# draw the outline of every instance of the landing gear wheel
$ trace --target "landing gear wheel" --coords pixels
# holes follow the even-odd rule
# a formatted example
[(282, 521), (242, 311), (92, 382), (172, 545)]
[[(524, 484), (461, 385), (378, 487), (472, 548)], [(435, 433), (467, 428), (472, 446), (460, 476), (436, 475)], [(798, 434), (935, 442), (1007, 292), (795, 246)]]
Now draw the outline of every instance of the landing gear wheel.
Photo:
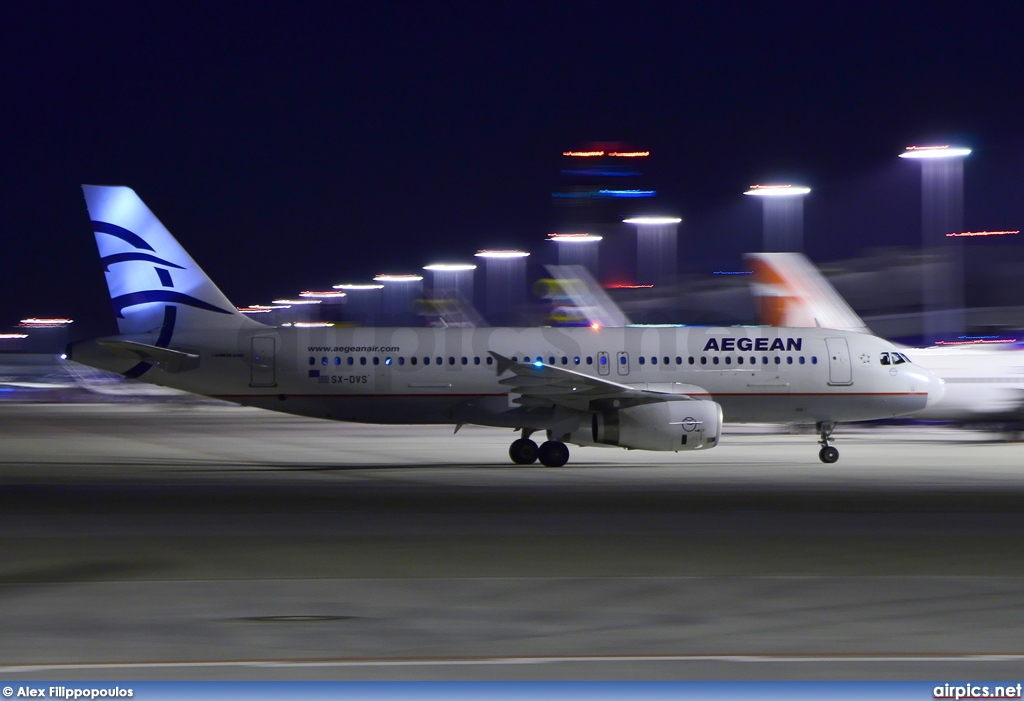
[(839, 451), (834, 447), (828, 446), (822, 448), (819, 452), (819, 458), (823, 463), (832, 464), (838, 461), (839, 457)]
[(569, 456), (569, 451), (566, 445), (559, 441), (546, 441), (538, 448), (539, 458), (541, 463), (548, 467), (561, 467), (567, 463)]
[(836, 462), (839, 458), (839, 451), (828, 444), (836, 424), (833, 422), (819, 422), (816, 426), (820, 437), (819, 444), (822, 446), (819, 452), (819, 458), (823, 463), (832, 464)]
[(512, 442), (509, 451), (510, 458), (516, 464), (525, 465), (534, 463), (537, 459), (539, 450), (537, 444), (533, 441), (527, 438), (521, 438)]

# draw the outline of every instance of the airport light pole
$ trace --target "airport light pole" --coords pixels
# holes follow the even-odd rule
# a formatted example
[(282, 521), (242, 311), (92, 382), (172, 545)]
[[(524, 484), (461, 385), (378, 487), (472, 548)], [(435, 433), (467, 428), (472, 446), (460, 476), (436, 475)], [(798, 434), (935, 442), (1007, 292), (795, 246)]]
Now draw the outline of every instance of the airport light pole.
[(383, 283), (383, 309), (386, 323), (396, 326), (410, 326), (415, 325), (416, 314), (414, 308), (415, 302), (422, 297), (423, 277), (415, 274), (380, 274), (373, 278), (374, 282)]
[(678, 226), (683, 219), (675, 216), (637, 216), (622, 220), (625, 223), (635, 225), (637, 232), (637, 284), (664, 285), (674, 282), (677, 271), (677, 246)]
[(381, 313), (382, 307), (382, 301), (384, 285), (379, 283), (345, 283), (332, 286), (336, 290), (344, 290), (347, 295), (347, 312), (350, 319), (354, 318), (366, 326), (376, 326)]
[(599, 275), (599, 243), (603, 240), (602, 236), (585, 233), (553, 233), (548, 235), (548, 240), (557, 244), (559, 265), (583, 265), (596, 279)]
[(962, 231), (964, 218), (963, 189), (963, 159), (972, 152), (967, 148), (943, 145), (939, 146), (909, 146), (899, 157), (921, 163), (921, 194), (923, 275), (923, 333), (926, 343), (932, 344), (948, 335), (961, 335), (966, 327), (963, 284), (963, 241), (957, 237), (948, 238), (945, 234)]
[(763, 237), (762, 249), (766, 252), (799, 252), (803, 250), (803, 198), (810, 193), (810, 188), (788, 184), (779, 185), (753, 185), (742, 194), (759, 198), (762, 203)]
[(523, 304), (525, 300), (526, 274), (526, 259), (530, 253), (517, 250), (480, 250), (474, 255), (485, 260), (486, 290), (486, 310), (491, 322), (502, 321), (499, 317), (511, 314), (515, 308)]

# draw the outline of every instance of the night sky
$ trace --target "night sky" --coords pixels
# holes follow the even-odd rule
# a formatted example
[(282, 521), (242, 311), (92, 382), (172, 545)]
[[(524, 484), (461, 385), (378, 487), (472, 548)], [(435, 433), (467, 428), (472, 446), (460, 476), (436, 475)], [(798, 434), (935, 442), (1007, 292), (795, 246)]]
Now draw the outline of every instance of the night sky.
[(911, 143), (955, 142), (975, 149), (965, 166), (968, 228), (1024, 228), (1024, 4), (1005, 2), (663, 2), (374, 2), (309, 3), (51, 2), (5, 3), (0, 11), (3, 212), (0, 327), (27, 316), (72, 316), (79, 331), (114, 332), (112, 315), (79, 185), (83, 183), (131, 185), (233, 301), (242, 305), (387, 272), (416, 272), (424, 264), (444, 259), (467, 260), (480, 247), (519, 247), (542, 253), (544, 236), (553, 229), (552, 191), (559, 183), (560, 152), (593, 141), (620, 140), (653, 153), (645, 167), (659, 194), (654, 208), (683, 216), (680, 268), (694, 272), (741, 265), (739, 255), (760, 244), (760, 206), (739, 194), (752, 183), (780, 178), (810, 185), (805, 217), (806, 251), (819, 262), (854, 255), (868, 247), (920, 243), (919, 170), (895, 156)]

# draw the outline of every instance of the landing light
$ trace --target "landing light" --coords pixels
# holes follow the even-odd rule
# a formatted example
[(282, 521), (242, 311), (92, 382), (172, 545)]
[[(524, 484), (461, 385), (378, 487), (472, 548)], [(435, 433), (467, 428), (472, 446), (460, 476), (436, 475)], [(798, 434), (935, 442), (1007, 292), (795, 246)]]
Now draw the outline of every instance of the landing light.
[(639, 216), (625, 219), (622, 221), (627, 224), (648, 225), (658, 225), (677, 224), (682, 221), (680, 217), (662, 216)]
[(600, 330), (601, 326), (600, 323), (595, 321), (590, 326), (591, 329), (596, 331)]
[(811, 192), (810, 188), (802, 186), (795, 186), (788, 184), (782, 185), (752, 185), (749, 190), (745, 191), (743, 195), (765, 197), (789, 197), (805, 195)]

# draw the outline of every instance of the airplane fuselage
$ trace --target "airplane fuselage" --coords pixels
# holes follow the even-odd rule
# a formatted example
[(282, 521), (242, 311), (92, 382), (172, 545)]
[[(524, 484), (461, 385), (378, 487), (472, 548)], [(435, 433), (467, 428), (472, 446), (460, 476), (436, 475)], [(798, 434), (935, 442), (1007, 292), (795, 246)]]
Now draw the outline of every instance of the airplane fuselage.
[[(895, 372), (879, 365), (879, 353), (895, 348), (886, 341), (863, 334), (817, 329), (784, 329), (765, 327), (490, 328), (470, 329), (398, 328), (309, 328), (269, 327), (231, 332), (177, 332), (168, 347), (200, 355), (198, 367), (177, 373), (152, 368), (139, 379), (241, 404), (326, 419), (380, 423), (467, 423), (519, 427), (545, 427), (551, 418), (521, 409), (503, 385), (492, 352), (521, 363), (541, 363), (641, 389), (713, 400), (721, 404), (726, 422), (845, 422), (879, 417), (880, 412), (896, 416), (923, 409), (932, 379), (911, 363)], [(132, 364), (86, 342), (73, 347), (74, 360), (122, 373)], [(157, 334), (124, 337), (152, 344)]]

